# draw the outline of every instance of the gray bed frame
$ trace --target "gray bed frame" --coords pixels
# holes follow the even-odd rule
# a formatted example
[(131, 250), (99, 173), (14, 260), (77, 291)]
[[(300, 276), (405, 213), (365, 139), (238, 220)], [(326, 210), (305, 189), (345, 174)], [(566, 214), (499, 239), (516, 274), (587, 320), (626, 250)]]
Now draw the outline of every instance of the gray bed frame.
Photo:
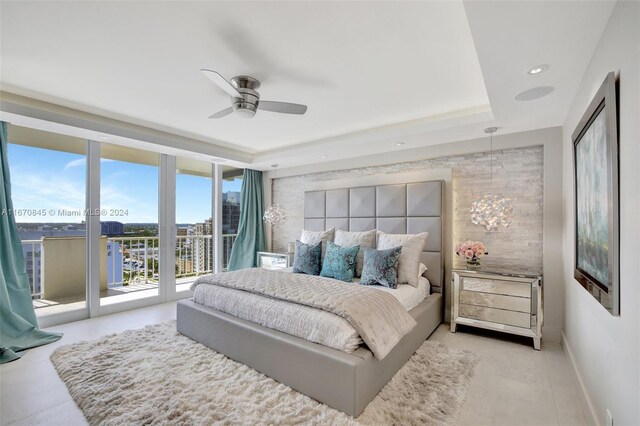
[(179, 332), (316, 400), (354, 417), (359, 416), (369, 403), (444, 319), (444, 295), (442, 241), (444, 225), (444, 181), (430, 181), (406, 184), (374, 186), (310, 192), (305, 193), (305, 230), (321, 230), (332, 228), (354, 231), (376, 229), (391, 233), (408, 233), (429, 232), (427, 247), (421, 258), (428, 267), (427, 276), (431, 284), (432, 294), (408, 313), (416, 320), (417, 326), (403, 338), (384, 359), (378, 361), (366, 347), (361, 347), (351, 354), (318, 344), (247, 321), (188, 300), (179, 301), (177, 308), (177, 327)]

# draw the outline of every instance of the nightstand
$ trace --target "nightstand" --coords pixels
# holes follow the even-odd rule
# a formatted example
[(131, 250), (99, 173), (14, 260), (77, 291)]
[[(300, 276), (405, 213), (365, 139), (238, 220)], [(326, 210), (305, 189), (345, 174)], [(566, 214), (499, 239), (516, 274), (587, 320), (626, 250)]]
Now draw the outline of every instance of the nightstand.
[(257, 266), (262, 268), (269, 269), (282, 269), (287, 268), (291, 266), (293, 262), (293, 255), (285, 253), (259, 252), (257, 254)]
[(451, 332), (455, 332), (457, 324), (461, 324), (529, 337), (533, 338), (534, 348), (539, 351), (542, 334), (543, 313), (542, 276), (537, 274), (491, 271), (475, 271), (455, 269), (452, 272), (452, 282)]

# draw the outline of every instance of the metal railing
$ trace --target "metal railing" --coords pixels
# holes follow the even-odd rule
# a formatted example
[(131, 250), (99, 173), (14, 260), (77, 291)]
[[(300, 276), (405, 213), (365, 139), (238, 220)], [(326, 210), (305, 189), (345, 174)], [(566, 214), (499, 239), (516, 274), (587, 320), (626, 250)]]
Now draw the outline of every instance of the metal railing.
[[(111, 288), (139, 284), (158, 284), (159, 274), (159, 237), (109, 237), (107, 241), (107, 287)], [(182, 279), (212, 273), (215, 263), (213, 239), (212, 235), (189, 235), (176, 237), (175, 264), (175, 278)], [(22, 240), (22, 246), (33, 299), (41, 299), (44, 294), (44, 288), (42, 256), (42, 240)], [(222, 267), (226, 270), (237, 234), (222, 234)]]
[(110, 237), (107, 241), (108, 256), (107, 261), (107, 287), (111, 288), (135, 284), (139, 284), (158, 283), (159, 273), (159, 237)]
[[(108, 240), (113, 244), (112, 249), (117, 250), (122, 254), (122, 279), (118, 279), (120, 275), (119, 262), (115, 257), (108, 260), (108, 264), (112, 271), (111, 277), (108, 281), (108, 287), (142, 283), (157, 283), (159, 271), (158, 265), (159, 249), (159, 237), (132, 238), (122, 237), (113, 237)], [(175, 278), (195, 277), (213, 272), (215, 263), (213, 237), (212, 235), (188, 235), (176, 237), (175, 262)], [(222, 264), (225, 271), (229, 261), (232, 246), (235, 241), (237, 234), (223, 234)]]

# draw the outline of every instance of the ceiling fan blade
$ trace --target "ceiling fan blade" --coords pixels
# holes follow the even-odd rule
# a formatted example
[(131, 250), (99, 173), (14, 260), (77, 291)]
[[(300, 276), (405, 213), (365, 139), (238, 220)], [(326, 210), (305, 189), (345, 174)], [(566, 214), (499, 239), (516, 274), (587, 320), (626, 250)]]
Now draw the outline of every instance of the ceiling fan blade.
[(221, 75), (217, 72), (212, 70), (205, 69), (201, 69), (201, 71), (205, 75), (212, 81), (220, 88), (233, 97), (237, 97), (242, 98), (242, 95)]
[(214, 119), (220, 118), (230, 114), (233, 112), (233, 108), (231, 107), (224, 109), (208, 117), (211, 119), (213, 118)]
[(307, 106), (305, 105), (284, 102), (270, 101), (259, 101), (258, 109), (263, 110), (280, 113), (295, 114), (304, 114), (307, 110)]

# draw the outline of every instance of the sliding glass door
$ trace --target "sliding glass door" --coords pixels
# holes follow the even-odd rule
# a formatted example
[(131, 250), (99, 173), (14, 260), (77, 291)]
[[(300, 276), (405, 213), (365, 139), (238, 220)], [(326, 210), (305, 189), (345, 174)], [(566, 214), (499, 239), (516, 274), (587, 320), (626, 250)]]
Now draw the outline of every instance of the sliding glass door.
[(161, 280), (160, 255), (159, 210), (159, 154), (107, 143), (100, 143), (100, 233), (99, 237), (100, 255), (100, 306), (105, 306), (159, 296), (159, 288)]
[(34, 308), (38, 317), (50, 315), (64, 315), (73, 311), (86, 310), (86, 267), (85, 187), (87, 168), (86, 141), (9, 124), (8, 129), (8, 161), (11, 178), (11, 188), (13, 204), (13, 212), (2, 212), (14, 216), (21, 241)]
[(241, 203), (241, 190), (243, 178), (243, 170), (235, 168), (228, 168), (223, 171), (222, 194), (222, 264), (223, 270), (226, 270), (230, 259), (231, 251), (237, 235), (239, 223)]
[(215, 259), (214, 240), (214, 224), (212, 212), (212, 163), (181, 157), (176, 157), (175, 192), (175, 286), (176, 292), (187, 291), (196, 277), (214, 272)]
[(222, 270), (226, 267), (238, 227), (242, 170), (221, 167), (204, 161), (143, 150), (104, 141), (90, 141), (13, 125), (8, 125), (8, 152), (15, 217), (22, 243), (34, 306), (40, 322), (44, 326), (135, 308), (188, 296), (191, 283), (199, 276)]

